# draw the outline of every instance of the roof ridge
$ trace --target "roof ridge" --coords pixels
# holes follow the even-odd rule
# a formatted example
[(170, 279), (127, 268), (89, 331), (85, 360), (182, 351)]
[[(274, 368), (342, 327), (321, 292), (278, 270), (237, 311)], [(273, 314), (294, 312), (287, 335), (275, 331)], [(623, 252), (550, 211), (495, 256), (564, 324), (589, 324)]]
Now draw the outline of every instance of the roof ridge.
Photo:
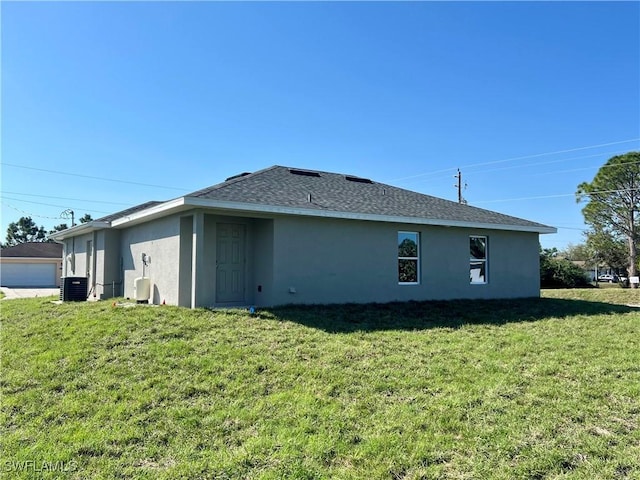
[(255, 176), (280, 167), (279, 165), (272, 165), (272, 166), (261, 169), (254, 172), (251, 172), (245, 175), (237, 176), (211, 186), (200, 189), (183, 196), (186, 197), (190, 197), (197, 196), (206, 192), (210, 192), (222, 189), (235, 184), (241, 181), (251, 178)]

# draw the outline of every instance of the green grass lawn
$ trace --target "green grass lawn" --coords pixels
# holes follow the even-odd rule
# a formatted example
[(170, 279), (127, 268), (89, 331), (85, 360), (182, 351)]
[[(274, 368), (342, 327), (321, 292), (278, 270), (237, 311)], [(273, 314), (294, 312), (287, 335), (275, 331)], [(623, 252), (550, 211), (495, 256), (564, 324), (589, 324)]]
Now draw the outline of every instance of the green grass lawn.
[(1, 449), (3, 478), (122, 478), (175, 479), (179, 478), (518, 479), (568, 478), (595, 479), (640, 478), (640, 309), (627, 306), (640, 304), (639, 290), (547, 290), (542, 299), (514, 301), (472, 301), (314, 307), (284, 307), (260, 312), (191, 310), (171, 307), (113, 307), (111, 302), (54, 305), (48, 299), (2, 300)]

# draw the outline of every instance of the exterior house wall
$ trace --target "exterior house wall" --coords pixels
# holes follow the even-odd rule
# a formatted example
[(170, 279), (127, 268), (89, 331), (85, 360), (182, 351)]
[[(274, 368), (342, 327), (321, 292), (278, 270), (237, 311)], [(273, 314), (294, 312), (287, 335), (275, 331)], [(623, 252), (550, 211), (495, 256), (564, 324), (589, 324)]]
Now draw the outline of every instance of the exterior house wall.
[(197, 283), (201, 288), (198, 300), (199, 305), (208, 306), (213, 306), (215, 303), (216, 281), (216, 225), (217, 217), (210, 215), (204, 215), (204, 248), (199, 275), (198, 276)]
[[(182, 306), (192, 306), (194, 268), (196, 280), (195, 306), (269, 305), (273, 279), (273, 219), (221, 215), (212, 213), (190, 212), (181, 216), (179, 228), (180, 232), (179, 249), (178, 304)], [(217, 297), (218, 230), (219, 224), (244, 225), (245, 241), (241, 255), (244, 261), (243, 280), (243, 299), (236, 302), (221, 302)], [(200, 228), (197, 218), (198, 214), (203, 214), (203, 220)], [(202, 236), (201, 242), (196, 238)], [(200, 252), (195, 246), (199, 244)]]
[[(272, 248), (273, 240), (272, 229), (273, 221), (269, 219), (259, 219), (247, 217), (204, 214), (204, 232), (203, 253), (199, 262), (199, 272), (197, 276), (197, 283), (205, 287), (198, 291), (198, 306), (229, 305), (248, 305), (255, 304), (262, 305), (263, 298), (268, 298), (272, 280)], [(242, 301), (227, 303), (221, 302), (217, 297), (218, 228), (220, 224), (226, 224), (243, 225), (245, 234), (245, 238), (242, 255), (244, 261), (243, 284), (244, 295)]]
[(89, 299), (105, 299), (122, 294), (122, 276), (120, 246), (120, 232), (116, 230), (101, 230), (64, 240), (63, 245), (63, 258), (61, 267), (62, 277), (88, 277)]
[(102, 230), (95, 233), (95, 255), (96, 259), (95, 268), (96, 268), (95, 275), (96, 281), (95, 290), (96, 298), (104, 299), (122, 295), (123, 289), (120, 244), (120, 231), (114, 230)]
[(192, 299), (192, 277), (193, 231), (193, 215), (188, 215), (180, 217), (180, 230), (179, 253), (178, 300), (178, 306), (190, 307)]
[(94, 298), (95, 291), (94, 286), (97, 281), (96, 276), (97, 262), (96, 264), (95, 232), (92, 232), (71, 238), (64, 241), (63, 246), (63, 260), (62, 265), (63, 277), (86, 277), (88, 290), (87, 293), (88, 298)]
[[(305, 303), (336, 303), (373, 301), (381, 296), (379, 291), (393, 289), (397, 286), (397, 241), (395, 233), (389, 226), (381, 223), (288, 217), (275, 218), (274, 225), (274, 279), (270, 304)], [(406, 290), (391, 294), (396, 298), (398, 294), (411, 298), (410, 292)], [(385, 236), (385, 230), (394, 234)]]
[(63, 276), (68, 277), (86, 277), (90, 259), (87, 250), (88, 242), (93, 240), (94, 237), (92, 233), (89, 233), (68, 239), (64, 241), (63, 256), (64, 260), (63, 265)]
[(151, 288), (151, 294), (150, 303), (158, 304), (165, 300), (170, 304), (178, 304), (179, 257), (180, 251), (180, 216), (173, 215), (169, 217), (158, 219), (122, 230), (120, 235), (123, 274), (123, 295), (128, 298), (134, 298), (134, 279), (143, 276), (143, 266), (142, 257), (143, 253), (151, 257), (151, 263), (144, 268), (145, 276), (150, 278)]
[[(515, 298), (539, 296), (540, 288), (538, 234), (521, 232), (473, 229), (432, 227), (424, 230), (423, 239), (423, 280), (428, 285), (429, 297), (435, 299), (454, 299), (458, 298), (477, 299), (500, 298)], [(486, 236), (488, 245), (487, 284), (471, 284), (469, 280), (469, 236)]]
[[(90, 240), (94, 246), (96, 297), (110, 298), (113, 284), (123, 283), (118, 293), (134, 299), (134, 280), (142, 275), (142, 253), (149, 255), (152, 262), (144, 269), (151, 282), (151, 302), (191, 306), (274, 305), (292, 303), (354, 303), (467, 298), (507, 298), (539, 296), (538, 233), (486, 230), (280, 215), (273, 218), (259, 218), (222, 215), (204, 210), (195, 210), (155, 220), (120, 230), (103, 230), (75, 238), (75, 273), (70, 271), (70, 262), (65, 261), (68, 276), (85, 276), (91, 257), (86, 250)], [(218, 228), (221, 223), (243, 225), (245, 230), (243, 283), (244, 293), (242, 301), (223, 303), (217, 297)], [(415, 285), (399, 285), (398, 280), (398, 231), (418, 232), (420, 236), (419, 282)], [(470, 284), (469, 235), (487, 236), (488, 242), (488, 282), (482, 285)], [(73, 240), (66, 240), (65, 255), (71, 252)]]
[(251, 302), (257, 306), (262, 306), (269, 305), (274, 292), (274, 273), (275, 269), (274, 262), (274, 219), (255, 219), (253, 226), (253, 268), (254, 272), (253, 301)]
[(498, 232), (499, 234), (492, 233), (490, 238), (494, 237), (495, 246), (489, 245), (490, 251), (496, 250), (493, 268), (499, 273), (490, 285), (495, 285), (496, 290), (492, 292), (505, 298), (532, 297), (538, 297), (540, 292), (539, 243), (539, 235), (535, 233), (505, 232)]
[[(274, 261), (273, 289), (269, 304), (308, 303), (379, 302), (417, 300), (470, 298), (509, 298), (538, 296), (539, 292), (538, 235), (533, 233), (426, 226), (283, 216), (274, 220)], [(420, 232), (420, 282), (416, 285), (398, 285), (397, 235), (399, 231)], [(480, 285), (470, 284), (469, 235), (482, 235), (488, 237), (488, 283)]]

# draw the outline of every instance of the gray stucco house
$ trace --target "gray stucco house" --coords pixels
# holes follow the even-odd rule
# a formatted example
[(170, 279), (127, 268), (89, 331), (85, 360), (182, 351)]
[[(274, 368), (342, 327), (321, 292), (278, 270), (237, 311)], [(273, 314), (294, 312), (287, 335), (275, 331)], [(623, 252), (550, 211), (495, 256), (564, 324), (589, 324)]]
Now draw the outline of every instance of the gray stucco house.
[(53, 234), (52, 238), (64, 245), (63, 276), (88, 276), (90, 297), (102, 299), (122, 295), (133, 298), (135, 279), (144, 275), (150, 279), (150, 302), (194, 307), (209, 306), (274, 305), (292, 303), (355, 303), (437, 299), (534, 297), (539, 295), (539, 234), (556, 232), (553, 227), (347, 175), (276, 166), (235, 176), (218, 184), (166, 202), (151, 202)]

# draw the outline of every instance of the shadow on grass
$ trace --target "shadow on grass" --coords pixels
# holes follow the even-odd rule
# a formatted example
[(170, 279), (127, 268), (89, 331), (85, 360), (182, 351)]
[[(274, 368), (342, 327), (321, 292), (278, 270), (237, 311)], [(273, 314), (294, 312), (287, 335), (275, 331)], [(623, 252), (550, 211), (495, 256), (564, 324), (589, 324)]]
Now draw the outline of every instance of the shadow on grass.
[(514, 322), (528, 322), (554, 318), (582, 315), (590, 316), (597, 315), (625, 314), (632, 312), (640, 312), (640, 308), (607, 303), (576, 300), (541, 298), (501, 300), (414, 301), (377, 304), (309, 305), (289, 305), (265, 309), (279, 320), (290, 321), (313, 328), (320, 329), (330, 333), (345, 333), (357, 331), (396, 330), (418, 330), (443, 327), (458, 328), (466, 324), (484, 324), (499, 325)]

